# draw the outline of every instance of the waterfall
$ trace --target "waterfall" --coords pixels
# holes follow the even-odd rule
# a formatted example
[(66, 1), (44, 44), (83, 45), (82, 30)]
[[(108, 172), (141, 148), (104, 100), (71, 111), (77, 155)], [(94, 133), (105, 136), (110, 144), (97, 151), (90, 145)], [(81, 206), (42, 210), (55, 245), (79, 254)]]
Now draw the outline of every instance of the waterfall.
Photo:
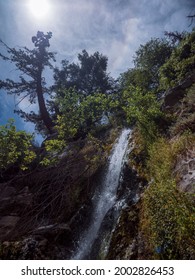
[(101, 188), (98, 189), (94, 195), (93, 199), (93, 208), (92, 213), (91, 222), (88, 229), (83, 233), (79, 241), (78, 248), (74, 254), (72, 259), (78, 260), (81, 259), (85, 259), (89, 253), (96, 238), (102, 222), (107, 212), (112, 208), (116, 201), (117, 195), (117, 189), (119, 184), (119, 180), (121, 172), (123, 165), (123, 161), (128, 144), (128, 140), (131, 129), (123, 129), (120, 136), (119, 136), (118, 140), (114, 146), (109, 160), (108, 168), (102, 183)]

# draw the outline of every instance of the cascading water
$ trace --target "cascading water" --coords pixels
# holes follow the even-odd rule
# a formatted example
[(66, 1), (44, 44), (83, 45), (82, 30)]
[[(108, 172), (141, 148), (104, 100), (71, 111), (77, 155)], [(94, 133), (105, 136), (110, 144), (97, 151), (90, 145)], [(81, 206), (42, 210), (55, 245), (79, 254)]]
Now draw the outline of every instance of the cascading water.
[(131, 131), (130, 129), (123, 129), (123, 130), (116, 144), (114, 145), (112, 153), (110, 157), (108, 168), (100, 190), (96, 192), (93, 198), (93, 209), (92, 214), (91, 223), (89, 227), (83, 234), (79, 241), (79, 245), (72, 259), (78, 260), (81, 259), (85, 259), (89, 253), (96, 238), (102, 222), (106, 214), (113, 206), (116, 200), (117, 188), (118, 188), (120, 175), (122, 169), (124, 156), (127, 149), (129, 135)]

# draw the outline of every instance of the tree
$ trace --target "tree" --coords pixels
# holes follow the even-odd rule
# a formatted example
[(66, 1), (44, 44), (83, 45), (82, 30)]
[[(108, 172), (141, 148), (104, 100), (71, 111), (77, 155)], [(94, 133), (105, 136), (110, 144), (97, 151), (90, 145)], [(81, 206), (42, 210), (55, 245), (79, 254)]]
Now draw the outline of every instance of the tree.
[(186, 34), (186, 32), (183, 32), (181, 33), (177, 31), (173, 32), (169, 32), (165, 31), (164, 34), (166, 36), (173, 46), (177, 45), (179, 43), (185, 38)]
[(188, 26), (191, 26), (193, 24), (195, 16), (195, 14), (191, 15), (188, 15), (187, 17), (190, 21), (190, 25)]
[(15, 64), (17, 68), (21, 73), (19, 76), (19, 81), (15, 81), (8, 79), (4, 81), (0, 81), (0, 88), (6, 89), (9, 94), (13, 94), (21, 97), (20, 102), (26, 98), (27, 98), (31, 104), (36, 103), (36, 99), (38, 101), (39, 111), (39, 115), (34, 112), (26, 113), (21, 110), (15, 111), (17, 112), (28, 121), (31, 121), (39, 125), (39, 129), (42, 129), (43, 127), (40, 128), (40, 123), (44, 125), (48, 132), (51, 134), (54, 124), (48, 112), (45, 101), (44, 94), (48, 93), (46, 86), (45, 80), (43, 76), (43, 70), (47, 67), (52, 68), (51, 60), (55, 61), (54, 53), (47, 50), (49, 46), (49, 41), (53, 35), (49, 31), (46, 35), (42, 32), (38, 31), (36, 36), (32, 36), (32, 42), (34, 43), (35, 47), (32, 51), (26, 47), (18, 49), (8, 47), (2, 40), (0, 41), (7, 50), (8, 56), (4, 56), (4, 55), (0, 53), (0, 57), (7, 61)]
[(69, 64), (68, 60), (62, 60), (62, 69), (56, 68), (54, 77), (55, 81), (55, 88), (59, 88), (66, 89), (74, 88), (81, 96), (87, 96), (92, 94), (96, 92), (107, 93), (112, 90), (114, 81), (109, 76), (107, 72), (107, 64), (108, 58), (96, 51), (93, 55), (89, 55), (86, 50), (83, 50), (81, 54), (78, 54), (79, 63), (73, 63)]
[(170, 56), (173, 50), (173, 48), (170, 44), (169, 42), (164, 39), (155, 38), (153, 39), (152, 39), (144, 45), (140, 45), (139, 49), (136, 51), (136, 55), (134, 60), (135, 68), (139, 70), (139, 74), (142, 76), (146, 74), (147, 83), (145, 83), (149, 85), (149, 87), (147, 90), (155, 89), (154, 90), (158, 88), (159, 84), (159, 70), (161, 66), (165, 63)]
[(129, 85), (130, 85), (141, 88), (144, 91), (148, 91), (151, 87), (152, 76), (151, 72), (144, 69), (145, 70), (138, 68), (130, 68), (125, 72), (121, 74), (120, 79), (121, 87), (124, 91), (124, 89), (128, 89)]
[(195, 31), (190, 32), (192, 33), (187, 33), (177, 46), (172, 53), (170, 57), (166, 62), (160, 69), (159, 74), (160, 72), (160, 85), (163, 90), (167, 90), (169, 87), (173, 87), (177, 85), (180, 81), (185, 79), (188, 75), (194, 71), (195, 67)]

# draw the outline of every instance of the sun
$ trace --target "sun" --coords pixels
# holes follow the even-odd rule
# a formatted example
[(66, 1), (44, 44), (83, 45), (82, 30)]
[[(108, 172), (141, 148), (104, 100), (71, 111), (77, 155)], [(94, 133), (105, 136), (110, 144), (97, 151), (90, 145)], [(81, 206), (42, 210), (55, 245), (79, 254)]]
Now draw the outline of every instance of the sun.
[(51, 8), (48, 0), (29, 0), (28, 6), (31, 14), (38, 19), (44, 19), (48, 17), (50, 11), (50, 7)]

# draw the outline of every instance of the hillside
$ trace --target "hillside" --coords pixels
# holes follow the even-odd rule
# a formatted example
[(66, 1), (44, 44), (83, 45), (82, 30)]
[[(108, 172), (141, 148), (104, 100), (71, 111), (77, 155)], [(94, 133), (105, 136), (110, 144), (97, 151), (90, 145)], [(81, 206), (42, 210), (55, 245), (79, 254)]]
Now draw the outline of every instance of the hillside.
[[(51, 121), (50, 134), (45, 132), (44, 121), (32, 113), (29, 117), (36, 121), (37, 128), (47, 136), (41, 147), (34, 145), (30, 135), (17, 131), (12, 120), (7, 126), (1, 126), (0, 137), (1, 150), (0, 173), (0, 259), (71, 259), (83, 239), (81, 237), (95, 220), (105, 206), (101, 203), (106, 195), (105, 182), (108, 190), (117, 182), (115, 190), (105, 203), (113, 202), (104, 214), (91, 244), (89, 253), (84, 257), (93, 259), (195, 259), (195, 130), (195, 31), (185, 34), (173, 44), (171, 34), (168, 41), (164, 39), (152, 39), (136, 52), (135, 67), (122, 74), (116, 83), (106, 75), (106, 58), (98, 53), (90, 56), (84, 50), (80, 56), (81, 65), (63, 63), (63, 68), (55, 70), (55, 84), (53, 88), (57, 92), (50, 103), (49, 117)], [(93, 73), (87, 73), (89, 63), (97, 66)], [(114, 181), (104, 181), (109, 175), (112, 180), (116, 169), (119, 174)], [(131, 128), (121, 141), (125, 128)], [(94, 208), (99, 202), (100, 207), (96, 214)], [(77, 71), (78, 80), (75, 80), (74, 72)], [(109, 167), (113, 165), (111, 174)], [(65, 78), (68, 72), (70, 77)], [(113, 154), (117, 155), (112, 159)], [(100, 80), (95, 79), (100, 76)]]

